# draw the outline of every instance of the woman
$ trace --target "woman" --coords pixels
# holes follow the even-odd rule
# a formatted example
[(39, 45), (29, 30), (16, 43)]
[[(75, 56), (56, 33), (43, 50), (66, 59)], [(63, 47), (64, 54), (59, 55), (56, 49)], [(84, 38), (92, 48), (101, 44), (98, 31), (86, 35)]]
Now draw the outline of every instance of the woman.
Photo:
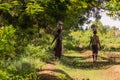
[(97, 36), (97, 31), (93, 31), (93, 35), (94, 34), (91, 38), (90, 45), (92, 45), (92, 52), (93, 62), (96, 62), (97, 61), (98, 53), (98, 44), (101, 48), (100, 39), (99, 41), (99, 36)]
[(55, 53), (54, 54), (56, 59), (60, 59), (62, 54), (62, 30), (63, 24), (60, 20), (57, 25), (58, 29), (55, 35), (55, 37), (52, 42), (52, 43), (56, 40), (55, 46), (54, 49)]

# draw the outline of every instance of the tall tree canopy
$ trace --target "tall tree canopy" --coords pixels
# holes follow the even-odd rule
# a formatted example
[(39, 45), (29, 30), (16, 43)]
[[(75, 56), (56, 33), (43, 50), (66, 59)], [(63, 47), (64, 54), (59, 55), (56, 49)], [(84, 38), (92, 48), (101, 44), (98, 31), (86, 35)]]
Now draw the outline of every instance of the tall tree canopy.
[(107, 10), (108, 12), (107, 14), (113, 17), (120, 18), (120, 4), (119, 0), (0, 0), (0, 21), (1, 21), (0, 25), (7, 25), (11, 24), (15, 27), (17, 26), (23, 29), (31, 28), (36, 25), (39, 29), (42, 28), (50, 29), (50, 27), (53, 27), (56, 23), (57, 21), (61, 20), (65, 22), (65, 26), (67, 29), (70, 28), (76, 28), (78, 23), (81, 25), (85, 24), (83, 23), (89, 23), (88, 18), (92, 16), (96, 18), (96, 19), (100, 19), (100, 15), (99, 14), (101, 10)]

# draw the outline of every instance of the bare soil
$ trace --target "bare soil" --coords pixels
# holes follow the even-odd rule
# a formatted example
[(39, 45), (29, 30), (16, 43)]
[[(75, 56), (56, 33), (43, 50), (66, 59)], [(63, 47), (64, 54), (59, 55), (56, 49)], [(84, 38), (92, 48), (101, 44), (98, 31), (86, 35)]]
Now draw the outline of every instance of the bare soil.
[[(61, 80), (54, 74), (62, 72), (61, 71), (61, 70), (56, 68), (54, 62), (52, 63), (48, 63), (46, 64), (44, 69), (41, 71), (37, 72), (38, 75), (40, 75), (40, 80)], [(115, 65), (111, 65), (108, 69), (107, 67), (106, 71), (101, 74), (100, 73), (101, 77), (109, 77), (108, 80), (110, 79), (111, 80), (117, 80), (119, 76), (120, 79), (120, 64), (118, 65), (119, 64)], [(86, 61), (90, 61), (91, 63), (92, 59), (92, 52), (90, 51), (85, 51), (81, 54), (83, 57), (87, 57), (85, 56), (89, 57), (86, 59)], [(103, 60), (99, 58), (98, 61), (98, 62), (102, 60), (104, 62), (106, 62), (106, 60)], [(107, 59), (108, 57), (109, 59), (109, 56), (105, 55)]]

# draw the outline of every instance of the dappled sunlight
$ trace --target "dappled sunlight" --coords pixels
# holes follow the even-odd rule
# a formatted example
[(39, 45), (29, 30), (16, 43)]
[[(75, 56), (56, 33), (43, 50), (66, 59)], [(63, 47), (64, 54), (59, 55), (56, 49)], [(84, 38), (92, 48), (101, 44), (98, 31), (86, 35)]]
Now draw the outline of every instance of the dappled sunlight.
[[(120, 79), (120, 30), (119, 26), (120, 22), (120, 0), (0, 0), (0, 80), (113, 80)], [(115, 24), (116, 20), (119, 22)], [(111, 19), (115, 20), (111, 22)], [(110, 23), (107, 25), (104, 23)], [(109, 16), (110, 18), (105, 17)]]
[[(68, 73), (73, 79), (78, 80), (86, 79), (95, 80), (112, 80), (118, 78), (118, 77), (120, 74), (119, 72), (120, 62), (111, 62), (107, 56), (101, 52), (99, 53), (101, 53), (98, 58), (98, 61), (95, 63), (93, 63), (91, 54), (86, 53), (90, 51), (83, 51), (83, 53), (74, 52), (74, 53), (67, 54), (67, 53), (63, 55), (62, 59), (58, 62), (55, 63), (57, 67), (58, 68)], [(110, 77), (105, 77), (108, 76)], [(95, 75), (97, 76), (94, 76)]]
[[(90, 69), (88, 70), (92, 69), (96, 69), (94, 70), (99, 69), (107, 69), (111, 67), (113, 65), (119, 65), (120, 63), (120, 62), (111, 62), (109, 58), (104, 56), (99, 55), (98, 60), (95, 64), (92, 59), (92, 55), (86, 52), (90, 52), (88, 51), (85, 52), (81, 54), (77, 53), (70, 54), (69, 56), (69, 54), (65, 54), (62, 58), (61, 60), (61, 64), (67, 66), (68, 67), (82, 69)], [(75, 55), (77, 56), (74, 56)]]
[(67, 80), (72, 80), (72, 78), (66, 73), (62, 70), (56, 68), (55, 65), (56, 64), (48, 63), (44, 66), (46, 67), (40, 71), (37, 72), (38, 77), (39, 75), (39, 80), (62, 80), (65, 79), (63, 80), (69, 79)]

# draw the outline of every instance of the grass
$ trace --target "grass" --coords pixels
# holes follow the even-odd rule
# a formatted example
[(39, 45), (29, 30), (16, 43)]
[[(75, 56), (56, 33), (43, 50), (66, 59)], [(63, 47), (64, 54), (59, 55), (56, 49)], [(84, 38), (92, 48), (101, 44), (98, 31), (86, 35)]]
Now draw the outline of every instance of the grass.
[(0, 80), (2, 79), (3, 80), (27, 80), (30, 79), (28, 80), (37, 79), (38, 78), (36, 72), (36, 70), (41, 70), (43, 66), (44, 64), (45, 66), (45, 63), (41, 61), (39, 60), (41, 59), (30, 57), (32, 56), (26, 56), (28, 57), (24, 56), (22, 56), (20, 57), (13, 60), (4, 61), (6, 60), (0, 61), (0, 72), (1, 72), (0, 76)]
[[(111, 72), (112, 74), (110, 67), (113, 67), (111, 66), (116, 65), (116, 63), (111, 63), (107, 61), (107, 58), (105, 62), (102, 62), (94, 63), (90, 61), (85, 61), (90, 58), (88, 55), (84, 55), (77, 52), (73, 52), (75, 53), (71, 52), (73, 53), (64, 54), (62, 58), (58, 63), (58, 61), (54, 62), (56, 63), (56, 67), (60, 69), (70, 76), (73, 80), (113, 80), (113, 79), (110, 75)], [(102, 51), (99, 58), (101, 60), (105, 59), (104, 58), (103, 59), (104, 55)], [(118, 80), (120, 80), (119, 78)]]

